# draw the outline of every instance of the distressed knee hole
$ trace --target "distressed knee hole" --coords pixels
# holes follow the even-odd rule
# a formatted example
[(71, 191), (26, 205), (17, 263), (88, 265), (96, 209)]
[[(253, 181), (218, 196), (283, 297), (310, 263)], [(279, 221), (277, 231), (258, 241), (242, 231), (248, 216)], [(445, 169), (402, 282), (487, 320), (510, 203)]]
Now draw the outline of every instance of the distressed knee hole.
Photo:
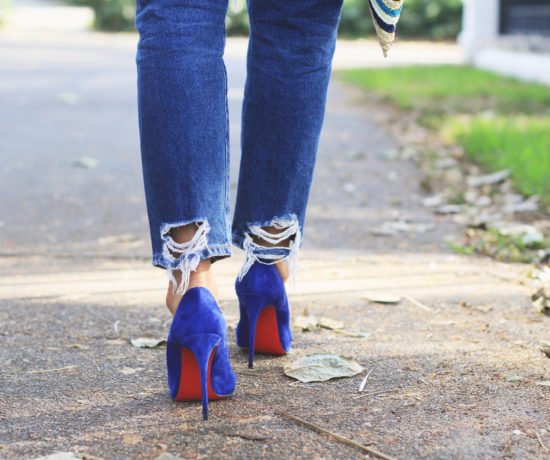
[[(208, 248), (208, 241), (207, 236), (210, 230), (210, 226), (206, 220), (198, 220), (200, 221), (172, 224), (164, 224), (161, 228), (161, 237), (163, 241), (163, 257), (166, 264), (166, 271), (174, 293), (179, 294), (183, 294), (187, 289), (189, 285), (190, 273), (196, 270), (201, 260), (201, 253)], [(178, 284), (174, 274), (177, 270), (181, 272), (181, 280)]]
[(252, 265), (257, 262), (265, 264), (274, 264), (284, 261), (286, 262), (290, 273), (294, 273), (298, 251), (301, 245), (301, 232), (299, 222), (295, 215), (287, 219), (276, 218), (264, 225), (258, 225), (252, 224), (248, 225), (248, 231), (244, 236), (243, 248), (245, 252), (245, 259), (241, 270), (237, 278), (241, 281)]

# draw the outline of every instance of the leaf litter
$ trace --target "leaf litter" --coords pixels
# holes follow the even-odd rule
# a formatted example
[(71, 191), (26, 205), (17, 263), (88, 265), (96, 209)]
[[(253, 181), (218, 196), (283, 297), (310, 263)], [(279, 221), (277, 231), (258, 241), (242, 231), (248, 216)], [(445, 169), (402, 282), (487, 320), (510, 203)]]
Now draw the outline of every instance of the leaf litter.
[(540, 349), (542, 353), (546, 355), (547, 358), (550, 358), (550, 341), (542, 341), (540, 344)]
[(294, 321), (294, 325), (299, 328), (303, 331), (311, 331), (317, 328), (318, 324), (318, 320), (315, 316), (311, 315), (298, 315)]
[(344, 324), (343, 322), (339, 320), (335, 320), (327, 317), (321, 317), (318, 323), (319, 327), (326, 329), (333, 330), (342, 329), (344, 328)]
[(141, 338), (130, 339), (131, 344), (135, 347), (140, 348), (156, 348), (166, 344), (166, 339), (139, 337)]
[(370, 293), (362, 296), (365, 299), (371, 302), (377, 303), (388, 304), (396, 304), (403, 300), (401, 296), (390, 293)]
[(467, 185), (471, 187), (477, 187), (491, 185), (495, 185), (502, 182), (510, 176), (510, 170), (506, 169), (494, 173), (480, 176), (471, 176), (467, 178)]
[(361, 330), (353, 331), (349, 331), (342, 329), (334, 329), (333, 332), (349, 337), (358, 338), (367, 338), (374, 334), (374, 332), (367, 331)]
[(488, 313), (493, 310), (493, 307), (489, 305), (473, 305), (469, 303), (466, 301), (460, 301), (460, 306), (467, 309), (474, 310), (484, 313)]
[(125, 366), (118, 371), (125, 375), (132, 375), (144, 369), (142, 368), (132, 368)]
[(361, 372), (365, 369), (352, 358), (347, 356), (328, 354), (312, 354), (295, 359), (284, 367), (284, 373), (288, 376), (304, 383), (317, 382), (322, 382), (336, 378), (353, 377)]
[(333, 331), (335, 333), (349, 337), (358, 338), (366, 338), (372, 335), (373, 333), (369, 331), (359, 330), (346, 330), (343, 322), (341, 321), (326, 317), (317, 318), (316, 316), (309, 314), (304, 314), (296, 317), (294, 321), (294, 326), (299, 328), (304, 332), (311, 332), (317, 329), (325, 329)]
[(513, 383), (519, 382), (523, 381), (523, 378), (521, 376), (515, 375), (505, 375), (504, 378), (505, 381)]
[(312, 331), (318, 328), (330, 329), (331, 330), (336, 329), (340, 329), (344, 328), (344, 324), (341, 320), (336, 320), (326, 317), (317, 318), (316, 316), (309, 314), (297, 316), (294, 322), (294, 325), (299, 328), (303, 331)]
[(536, 311), (541, 314), (550, 315), (550, 288), (545, 287), (541, 287), (531, 295), (532, 304)]
[(387, 221), (382, 223), (381, 225), (370, 230), (370, 233), (376, 236), (396, 236), (400, 234), (409, 234), (413, 233), (422, 234), (427, 232), (435, 228), (435, 224), (431, 223), (411, 223), (404, 220), (398, 220), (394, 221)]
[(94, 169), (99, 165), (99, 160), (96, 159), (91, 157), (85, 156), (83, 156), (78, 158), (73, 161), (73, 166), (75, 167), (89, 170)]

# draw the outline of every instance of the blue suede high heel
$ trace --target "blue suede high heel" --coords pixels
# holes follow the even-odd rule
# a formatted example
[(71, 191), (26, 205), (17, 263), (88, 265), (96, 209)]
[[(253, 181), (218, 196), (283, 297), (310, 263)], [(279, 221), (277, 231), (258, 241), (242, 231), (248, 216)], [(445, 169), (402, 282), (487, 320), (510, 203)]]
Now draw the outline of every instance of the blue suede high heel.
[(286, 354), (290, 350), (292, 339), (290, 324), (290, 310), (284, 284), (275, 265), (271, 265), (255, 262), (240, 281), (236, 281), (235, 288), (239, 299), (240, 319), (236, 330), (237, 346), (248, 349), (248, 366), (252, 369), (255, 352), (280, 355)]
[(236, 381), (235, 375), (230, 365), (226, 336), (227, 325), (216, 301), (208, 289), (201, 287), (196, 287), (190, 289), (185, 293), (178, 306), (169, 331), (166, 351), (168, 378), (168, 384), (171, 397), (177, 401), (189, 401), (202, 400), (203, 414), (204, 421), (208, 418), (208, 401), (229, 396), (234, 392)]

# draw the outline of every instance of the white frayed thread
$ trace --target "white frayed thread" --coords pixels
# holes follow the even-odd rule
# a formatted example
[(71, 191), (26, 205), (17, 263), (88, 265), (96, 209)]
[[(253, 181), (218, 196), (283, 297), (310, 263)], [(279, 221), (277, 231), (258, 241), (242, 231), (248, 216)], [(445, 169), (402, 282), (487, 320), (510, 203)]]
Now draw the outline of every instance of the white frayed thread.
[[(207, 235), (210, 230), (209, 223), (205, 221), (201, 223), (196, 223), (197, 229), (192, 239), (187, 242), (181, 243), (176, 242), (169, 233), (171, 229), (179, 227), (179, 225), (169, 226), (163, 232), (162, 237), (165, 243), (163, 247), (163, 255), (165, 259), (171, 262), (179, 261), (176, 266), (167, 268), (166, 271), (174, 294), (182, 294), (189, 288), (190, 272), (196, 270), (201, 260), (200, 253), (202, 250), (206, 249), (208, 244)], [(181, 280), (179, 286), (173, 273), (177, 270), (181, 271)], [(173, 254), (182, 253), (178, 257)]]
[[(297, 257), (301, 242), (301, 234), (298, 221), (275, 221), (270, 226), (281, 232), (271, 233), (260, 226), (254, 225), (249, 226), (250, 233), (245, 233), (244, 237), (243, 248), (245, 252), (245, 258), (237, 279), (241, 281), (254, 263), (258, 262), (268, 265), (272, 265), (284, 260), (286, 262), (292, 282), (294, 284), (294, 274), (297, 268)], [(265, 253), (255, 254), (258, 249), (262, 250), (267, 249), (281, 249), (290, 251), (287, 255)], [(274, 246), (267, 247), (254, 242), (252, 235)], [(279, 244), (293, 236), (295, 238), (289, 242), (289, 246), (276, 246)]]

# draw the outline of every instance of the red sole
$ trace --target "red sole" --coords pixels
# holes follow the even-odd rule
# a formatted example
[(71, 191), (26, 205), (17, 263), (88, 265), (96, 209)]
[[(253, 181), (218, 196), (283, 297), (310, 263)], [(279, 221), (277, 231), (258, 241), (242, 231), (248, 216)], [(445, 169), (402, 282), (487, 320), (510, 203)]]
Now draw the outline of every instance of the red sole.
[(261, 311), (256, 324), (256, 329), (254, 347), (254, 351), (256, 352), (268, 354), (283, 355), (286, 353), (281, 345), (278, 329), (278, 325), (276, 315), (276, 311), (274, 306), (266, 306)]
[[(181, 367), (180, 380), (176, 401), (194, 401), (201, 400), (201, 395), (200, 374), (199, 367), (194, 354), (190, 349), (184, 348), (181, 352)], [(214, 400), (223, 399), (223, 397), (216, 394), (212, 388), (210, 376), (212, 362), (216, 349), (214, 349), (210, 355), (208, 366), (208, 374), (207, 378), (208, 392), (208, 400)]]

